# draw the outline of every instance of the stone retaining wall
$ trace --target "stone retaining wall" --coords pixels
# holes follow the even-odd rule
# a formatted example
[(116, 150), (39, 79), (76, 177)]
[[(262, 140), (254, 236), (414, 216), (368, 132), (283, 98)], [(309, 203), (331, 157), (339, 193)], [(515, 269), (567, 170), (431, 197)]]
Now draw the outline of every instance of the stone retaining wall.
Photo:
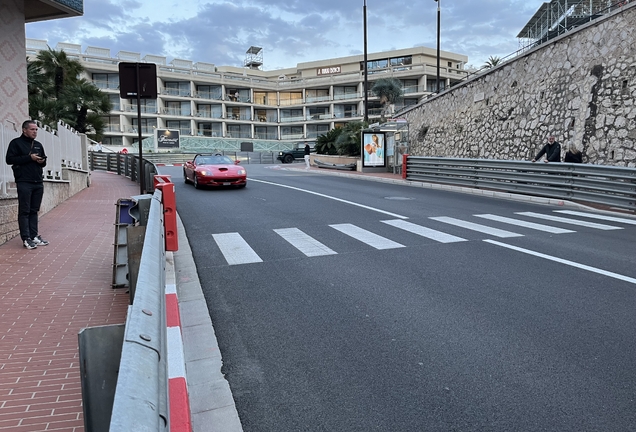
[[(44, 194), (39, 215), (43, 215), (88, 186), (89, 180), (89, 173), (85, 171), (64, 168), (62, 172), (63, 181), (44, 181)], [(0, 199), (0, 245), (11, 239), (19, 235), (19, 230), (17, 221), (18, 207), (17, 196), (10, 196), (5, 198)]]
[(554, 134), (562, 145), (562, 155), (570, 143), (583, 151), (585, 162), (597, 164), (636, 167), (636, 103), (636, 2), (632, 2), (617, 11), (559, 37), (419, 105), (404, 115), (410, 123), (410, 154), (420, 156), (460, 157), (524, 160), (530, 160), (545, 143), (548, 135)]

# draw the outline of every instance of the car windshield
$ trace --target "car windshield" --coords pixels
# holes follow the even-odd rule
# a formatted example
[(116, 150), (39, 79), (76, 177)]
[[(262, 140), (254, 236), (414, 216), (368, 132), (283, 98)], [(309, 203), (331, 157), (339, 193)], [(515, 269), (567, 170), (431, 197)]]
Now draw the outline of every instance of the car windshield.
[(227, 156), (218, 155), (216, 156), (211, 156), (197, 157), (195, 161), (196, 165), (206, 165), (229, 164), (233, 164), (233, 161)]

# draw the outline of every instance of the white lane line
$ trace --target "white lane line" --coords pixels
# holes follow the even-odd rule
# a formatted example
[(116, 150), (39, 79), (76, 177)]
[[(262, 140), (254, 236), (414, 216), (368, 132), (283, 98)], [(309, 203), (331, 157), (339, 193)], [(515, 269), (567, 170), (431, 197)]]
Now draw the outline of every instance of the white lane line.
[(517, 212), (516, 214), (547, 220), (581, 226), (603, 230), (613, 230), (624, 229), (621, 227), (613, 226), (591, 222), (568, 218), (531, 212)]
[(257, 182), (290, 189), (314, 195), (333, 200), (358, 207), (377, 212), (393, 217), (401, 219), (408, 219), (408, 217), (400, 215), (372, 207), (346, 200), (315, 192), (291, 186), (285, 185), (280, 184), (267, 181), (254, 179), (250, 178), (250, 181)]
[(558, 234), (565, 233), (571, 233), (575, 231), (554, 227), (547, 225), (530, 222), (491, 214), (483, 214), (479, 215), (474, 215), (474, 216), (500, 222), (523, 227), (531, 229), (538, 230), (546, 232)]
[(480, 232), (502, 238), (519, 237), (524, 235), (508, 231), (490, 227), (483, 225), (470, 222), (448, 217), (430, 217), (430, 219), (464, 228), (471, 230)]
[(229, 265), (244, 264), (262, 262), (262, 260), (238, 233), (223, 233), (221, 234), (213, 234), (214, 239), (224, 256)]
[(326, 246), (300, 230), (296, 228), (289, 228), (285, 229), (274, 229), (275, 232), (305, 255), (311, 257), (338, 254), (336, 252)]
[(556, 210), (555, 212), (577, 216), (581, 216), (589, 218), (609, 221), (622, 223), (636, 225), (636, 219), (619, 218), (619, 217), (612, 216), (600, 214), (595, 214), (576, 211), (568, 210)]
[(336, 224), (329, 226), (351, 237), (379, 250), (398, 248), (405, 247), (404, 245), (398, 243), (358, 227), (352, 224)]
[(553, 261), (580, 269), (585, 270), (624, 281), (629, 283), (636, 284), (636, 278), (633, 278), (586, 265), (563, 259), (548, 255), (538, 252), (514, 246), (503, 243), (493, 240), (486, 239), (485, 242), (527, 254)]
[(435, 230), (402, 220), (386, 220), (381, 222), (412, 233), (443, 243), (448, 243), (466, 241), (466, 239)]

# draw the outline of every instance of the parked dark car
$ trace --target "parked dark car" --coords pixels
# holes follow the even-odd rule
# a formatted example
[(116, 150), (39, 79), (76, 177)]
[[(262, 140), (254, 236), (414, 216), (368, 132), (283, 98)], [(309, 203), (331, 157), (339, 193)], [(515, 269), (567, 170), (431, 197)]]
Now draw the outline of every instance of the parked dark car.
[[(305, 142), (299, 142), (295, 144), (293, 149), (289, 150), (284, 150), (279, 152), (277, 159), (285, 163), (291, 163), (295, 160), (304, 160), (304, 152)], [(314, 149), (312, 147), (311, 152), (314, 152)]]

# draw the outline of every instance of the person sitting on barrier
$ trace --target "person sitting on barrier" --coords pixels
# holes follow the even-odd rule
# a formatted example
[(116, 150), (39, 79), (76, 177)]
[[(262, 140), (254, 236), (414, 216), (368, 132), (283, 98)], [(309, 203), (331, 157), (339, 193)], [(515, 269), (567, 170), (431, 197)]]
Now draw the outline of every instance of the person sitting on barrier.
[(532, 160), (533, 163), (540, 159), (545, 154), (545, 158), (544, 162), (561, 162), (561, 148), (560, 144), (556, 141), (553, 135), (548, 138), (548, 143), (544, 145), (540, 152)]
[(570, 144), (564, 158), (564, 162), (575, 163), (582, 163), (582, 152), (578, 150), (574, 144)]

